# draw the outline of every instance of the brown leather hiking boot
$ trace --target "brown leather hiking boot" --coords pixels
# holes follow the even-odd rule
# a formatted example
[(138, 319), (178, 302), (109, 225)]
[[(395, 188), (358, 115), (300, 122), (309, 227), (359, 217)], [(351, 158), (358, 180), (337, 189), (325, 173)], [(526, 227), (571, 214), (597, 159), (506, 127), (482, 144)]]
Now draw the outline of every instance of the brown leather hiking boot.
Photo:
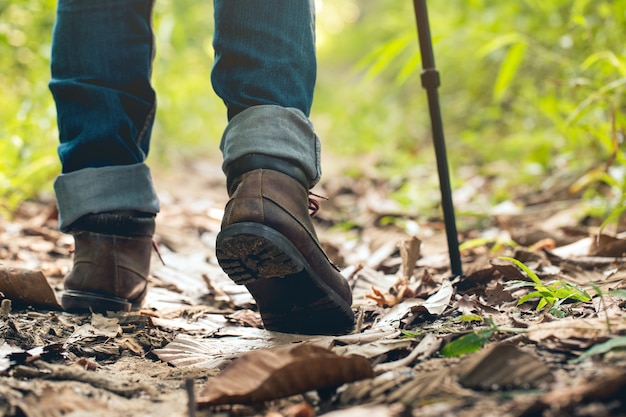
[(152, 247), (152, 238), (155, 228), (154, 215), (141, 216), (116, 213), (101, 213), (84, 216), (71, 226), (75, 242), (75, 248), (73, 268), (64, 281), (65, 291), (62, 296), (61, 302), (64, 309), (70, 311), (129, 311), (140, 306), (146, 294)]
[(354, 315), (351, 309), (352, 296), (348, 283), (326, 256), (319, 243), (310, 217), (308, 187), (288, 174), (271, 169), (257, 168), (229, 180), (231, 198), (226, 207), (221, 230), (217, 238), (216, 250), (219, 264), (235, 283), (245, 285), (256, 301), (266, 329), (292, 333), (321, 334), (334, 334), (348, 332), (353, 327)]

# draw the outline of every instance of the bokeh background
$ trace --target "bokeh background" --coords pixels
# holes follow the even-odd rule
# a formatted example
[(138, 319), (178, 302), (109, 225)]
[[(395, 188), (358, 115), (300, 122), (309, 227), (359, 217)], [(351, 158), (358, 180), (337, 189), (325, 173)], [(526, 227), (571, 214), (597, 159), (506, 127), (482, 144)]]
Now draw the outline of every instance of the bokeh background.
[[(428, 2), (437, 66), (443, 80), (440, 95), (454, 189), (466, 191), (457, 210), (484, 216), (497, 204), (563, 184), (567, 192), (586, 201), (589, 214), (602, 220), (617, 219), (623, 210), (626, 183), (624, 138), (626, 125), (626, 0), (449, 0)], [(419, 83), (421, 67), (412, 2), (405, 0), (317, 0), (318, 85), (311, 117), (324, 144), (326, 171), (352, 176), (374, 176), (394, 183), (393, 199), (427, 216), (437, 212), (438, 188), (425, 95)], [(48, 91), (50, 45), (56, 2), (51, 0), (0, 0), (0, 210), (7, 216), (24, 200), (50, 195), (52, 181), (60, 169), (56, 154), (57, 137), (54, 104)], [(212, 90), (209, 77), (213, 59), (211, 0), (156, 0), (155, 12), (156, 56), (153, 79), (158, 95), (158, 111), (149, 163), (161, 170), (176, 169), (186, 161), (202, 157), (219, 159), (218, 143), (226, 122), (225, 108)]]

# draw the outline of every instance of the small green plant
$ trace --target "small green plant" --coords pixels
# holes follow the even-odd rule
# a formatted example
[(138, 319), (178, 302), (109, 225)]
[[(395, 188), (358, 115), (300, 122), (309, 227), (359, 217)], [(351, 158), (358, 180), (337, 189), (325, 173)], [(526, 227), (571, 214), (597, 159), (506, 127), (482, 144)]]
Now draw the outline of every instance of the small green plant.
[[(495, 333), (526, 333), (528, 329), (512, 328), (506, 328), (496, 325), (492, 317), (487, 318), (488, 326), (474, 329), (472, 332), (464, 334), (446, 345), (440, 350), (440, 354), (445, 357), (456, 357), (475, 352), (483, 348), (486, 343), (490, 340)], [(482, 321), (483, 321), (482, 317), (476, 316)], [(472, 316), (463, 316), (469, 318)]]
[(508, 257), (500, 257), (500, 259), (506, 260), (512, 262), (526, 273), (532, 282), (516, 280), (510, 281), (507, 287), (508, 290), (526, 287), (533, 287), (534, 291), (520, 298), (517, 305), (520, 305), (530, 300), (539, 299), (536, 310), (540, 311), (547, 308), (550, 313), (559, 316), (563, 316), (563, 312), (560, 307), (563, 302), (567, 300), (586, 302), (590, 301), (591, 297), (587, 292), (575, 285), (561, 280), (556, 281), (551, 284), (544, 284), (534, 272), (521, 262), (516, 259)]
[(490, 317), (489, 322), (489, 327), (475, 330), (473, 332), (466, 334), (447, 344), (440, 350), (441, 355), (445, 357), (456, 357), (475, 352), (482, 348), (499, 328), (495, 325), (494, 321)]

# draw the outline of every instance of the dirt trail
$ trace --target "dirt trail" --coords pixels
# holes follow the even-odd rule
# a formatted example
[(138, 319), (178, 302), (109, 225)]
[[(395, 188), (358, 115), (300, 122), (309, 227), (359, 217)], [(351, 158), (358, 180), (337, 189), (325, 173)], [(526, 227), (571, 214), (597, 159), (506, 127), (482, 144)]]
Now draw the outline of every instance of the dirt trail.
[[(609, 243), (590, 248), (585, 229), (577, 225), (549, 228), (548, 218), (564, 213), (563, 205), (545, 203), (542, 216), (530, 211), (501, 220), (495, 218), (487, 230), (464, 230), (463, 241), (472, 243), (462, 251), (466, 277), (449, 280), (445, 241), (440, 222), (425, 222), (388, 199), (390, 185), (374, 179), (333, 178), (333, 182), (320, 185), (318, 192), (329, 197), (316, 220), (324, 247), (352, 284), (359, 321), (354, 334), (346, 337), (315, 337), (264, 332), (250, 295), (227, 278), (215, 261), (214, 244), (226, 198), (223, 177), (218, 165), (191, 163), (178, 173), (156, 178), (163, 209), (158, 217), (156, 238), (164, 264), (154, 255), (149, 296), (142, 311), (115, 315), (72, 315), (32, 302), (27, 307), (16, 300), (5, 301), (0, 312), (0, 416), (184, 416), (197, 415), (288, 416), (327, 415), (340, 416), (450, 415), (473, 416), (486, 415), (626, 415), (625, 299), (626, 271), (619, 246), (624, 244), (620, 234), (611, 235)], [(345, 359), (353, 353), (367, 359), (376, 377), (343, 385), (337, 390), (325, 388), (255, 405), (232, 405), (189, 411), (190, 381), (196, 399), (207, 385), (225, 387), (229, 381), (214, 378), (236, 358), (249, 351), (291, 347), (304, 343), (315, 344)], [(0, 267), (43, 272), (44, 282), (33, 276), (32, 285), (48, 285), (59, 295), (63, 277), (71, 265), (72, 238), (57, 232), (53, 202), (24, 203), (12, 219), (0, 219)], [(567, 299), (554, 311), (536, 310), (538, 297), (518, 306), (518, 300), (533, 291), (528, 276), (510, 262), (497, 259), (500, 254), (521, 260), (546, 283), (562, 281), (587, 291), (590, 300)], [(287, 376), (305, 384), (321, 383), (304, 364)], [(514, 247), (493, 239), (495, 229), (526, 243)], [(589, 347), (604, 345), (603, 350), (575, 362)], [(445, 357), (446, 350), (466, 349), (467, 355)], [(259, 377), (245, 368), (237, 378), (248, 380)], [(349, 366), (334, 356), (328, 366)], [(336, 226), (341, 219), (350, 221), (350, 230)], [(542, 239), (531, 239), (535, 230), (543, 230)], [(283, 369), (269, 370), (268, 376), (278, 375)], [(449, 343), (463, 339), (464, 347)]]

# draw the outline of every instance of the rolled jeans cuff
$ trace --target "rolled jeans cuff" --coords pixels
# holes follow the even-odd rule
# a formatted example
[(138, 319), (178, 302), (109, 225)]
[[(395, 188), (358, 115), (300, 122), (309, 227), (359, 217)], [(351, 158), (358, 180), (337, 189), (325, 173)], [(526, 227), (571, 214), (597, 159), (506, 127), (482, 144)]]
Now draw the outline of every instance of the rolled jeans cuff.
[(129, 165), (113, 166), (98, 168), (87, 168), (60, 175), (54, 182), (54, 186), (59, 212), (59, 230), (67, 231), (70, 225), (81, 217), (88, 214), (120, 210), (131, 210), (156, 214), (159, 210), (159, 203), (148, 166), (144, 163)]
[(313, 187), (319, 180), (321, 176), (320, 155), (320, 141), (314, 131), (312, 124), (302, 111), (294, 108), (288, 108), (272, 105), (258, 105), (246, 109), (231, 119), (222, 137), (220, 147), (224, 158), (222, 167), (225, 173), (230, 163), (246, 155), (253, 154), (262, 154), (287, 160), (296, 165), (303, 170), (309, 181), (309, 186)]

